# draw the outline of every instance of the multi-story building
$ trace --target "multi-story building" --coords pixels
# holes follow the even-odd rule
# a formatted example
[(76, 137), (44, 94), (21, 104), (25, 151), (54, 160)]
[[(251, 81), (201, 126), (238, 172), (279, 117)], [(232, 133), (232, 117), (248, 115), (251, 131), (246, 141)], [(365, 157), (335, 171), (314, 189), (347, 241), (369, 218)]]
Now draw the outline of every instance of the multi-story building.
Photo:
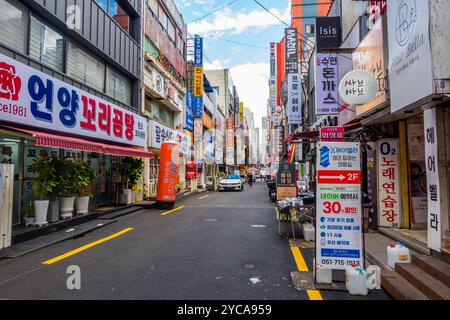
[[(92, 189), (91, 207), (116, 202), (116, 188), (114, 171), (117, 155), (128, 156), (150, 156), (143, 149), (147, 149), (147, 120), (139, 115), (141, 103), (140, 87), (141, 69), (141, 0), (107, 0), (102, 1), (86, 0), (82, 2), (20, 0), (0, 0), (0, 20), (2, 27), (0, 34), (0, 102), (2, 113), (0, 120), (0, 163), (14, 164), (14, 190), (13, 225), (22, 223), (20, 207), (34, 199), (31, 185), (36, 176), (30, 167), (37, 155), (82, 158), (97, 172), (97, 180)], [(137, 198), (142, 199), (142, 189), (137, 188)]]
[(177, 9), (173, 0), (146, 0), (144, 4), (145, 19), (144, 36), (144, 64), (143, 77), (144, 83), (142, 95), (143, 103), (142, 111), (150, 119), (149, 124), (149, 148), (156, 155), (146, 163), (145, 178), (146, 191), (150, 197), (156, 197), (156, 189), (160, 147), (162, 142), (169, 140), (174, 140), (181, 143), (183, 157), (180, 163), (179, 184), (182, 189), (186, 188), (185, 169), (186, 162), (191, 160), (192, 131), (186, 129), (185, 111), (186, 91), (186, 43), (187, 29), (182, 16)]

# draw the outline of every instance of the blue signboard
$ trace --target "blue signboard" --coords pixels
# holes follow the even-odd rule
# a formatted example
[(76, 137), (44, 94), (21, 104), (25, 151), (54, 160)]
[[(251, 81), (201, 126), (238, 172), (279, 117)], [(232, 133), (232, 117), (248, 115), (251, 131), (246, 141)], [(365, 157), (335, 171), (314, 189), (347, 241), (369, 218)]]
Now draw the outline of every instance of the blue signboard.
[(203, 116), (204, 108), (203, 101), (203, 97), (193, 97), (193, 114), (194, 118), (202, 118)]
[(202, 67), (203, 65), (203, 42), (202, 38), (196, 37), (194, 40), (194, 66), (197, 67)]
[(187, 88), (186, 93), (186, 129), (192, 132), (194, 129), (194, 123), (193, 104), (193, 97), (190, 91)]

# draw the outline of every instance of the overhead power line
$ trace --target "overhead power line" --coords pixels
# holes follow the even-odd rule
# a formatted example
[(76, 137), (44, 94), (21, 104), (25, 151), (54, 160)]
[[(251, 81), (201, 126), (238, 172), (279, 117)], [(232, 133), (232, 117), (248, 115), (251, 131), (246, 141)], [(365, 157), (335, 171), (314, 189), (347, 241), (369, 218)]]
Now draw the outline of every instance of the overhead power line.
[[(287, 26), (289, 28), (291, 28), (291, 26), (284, 21), (279, 17), (271, 11), (257, 0), (252, 0), (256, 3), (262, 8), (269, 13), (283, 24)], [(302, 37), (303, 40), (308, 47), (313, 50), (315, 49), (315, 44), (309, 39), (302, 34), (297, 31), (297, 34)], [(348, 60), (352, 60), (352, 59), (342, 54), (338, 53), (336, 54)], [(312, 42), (314, 45), (314, 46), (312, 46), (307, 42)]]
[(212, 11), (186, 24), (191, 24), (198, 21), (210, 16), (215, 13), (226, 8), (226, 7), (230, 6), (240, 0), (234, 0), (226, 4), (219, 8), (215, 9)]

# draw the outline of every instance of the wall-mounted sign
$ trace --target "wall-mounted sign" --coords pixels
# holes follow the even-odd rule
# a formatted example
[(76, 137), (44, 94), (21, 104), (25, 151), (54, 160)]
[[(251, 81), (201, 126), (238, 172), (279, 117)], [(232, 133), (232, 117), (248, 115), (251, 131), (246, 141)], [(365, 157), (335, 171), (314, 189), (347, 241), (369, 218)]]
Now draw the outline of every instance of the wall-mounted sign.
[(226, 164), (229, 165), (235, 165), (234, 152), (234, 147), (235, 143), (234, 138), (234, 120), (232, 119), (227, 119), (226, 124)]
[(363, 247), (361, 221), (362, 219), (360, 147), (359, 143), (331, 142), (320, 142), (317, 148), (318, 152), (317, 159), (317, 204), (316, 253), (316, 261), (317, 269), (325, 269), (344, 270), (350, 266), (364, 267)]
[(197, 67), (203, 67), (203, 39), (199, 37), (195, 37), (194, 42), (194, 66)]
[(154, 68), (152, 68), (151, 73), (152, 71), (153, 89), (157, 94), (163, 98), (166, 98), (167, 94), (166, 92), (165, 79), (160, 72), (159, 72)]
[(193, 97), (189, 89), (186, 89), (186, 129), (192, 132), (194, 128), (194, 123), (193, 104)]
[(213, 119), (205, 112), (203, 115), (202, 120), (204, 126), (208, 129), (214, 129), (215, 127), (215, 123)]
[(197, 141), (202, 141), (203, 137), (203, 123), (202, 119), (198, 118), (197, 117), (194, 121), (194, 141), (199, 142)]
[(425, 155), (427, 175), (428, 220), (428, 247), (440, 253), (442, 244), (441, 217), (442, 213), (448, 214), (448, 208), (442, 212), (441, 197), (441, 188), (439, 172), (438, 132), (437, 131), (437, 113), (436, 108), (435, 108), (424, 111), (424, 123), (425, 145)]
[(194, 70), (194, 96), (197, 97), (203, 97), (203, 84), (204, 86), (203, 79), (203, 67), (195, 67)]
[(298, 74), (299, 71), (298, 66), (298, 37), (297, 28), (286, 28), (285, 31), (285, 68), (286, 74)]
[(303, 123), (301, 118), (302, 112), (301, 108), (302, 102), (302, 97), (301, 78), (299, 73), (295, 74), (287, 74), (288, 80), (288, 100), (287, 107), (286, 111), (288, 119), (288, 124), (294, 124), (294, 125)]
[(323, 142), (344, 142), (345, 134), (345, 132), (344, 127), (340, 126), (334, 126), (330, 127), (321, 127), (320, 130), (320, 140)]
[(356, 116), (362, 115), (378, 107), (384, 107), (388, 99), (387, 88), (387, 80), (385, 60), (385, 49), (383, 46), (383, 22), (380, 18), (359, 45), (353, 54), (353, 70), (364, 70), (369, 73), (370, 73), (377, 83), (375, 93), (372, 99), (356, 107)]
[(389, 66), (391, 109), (392, 113), (399, 111), (408, 106), (426, 97), (430, 96), (433, 92), (433, 78), (432, 61), (430, 35), (430, 18), (429, 1), (417, 0), (387, 0), (388, 30)]
[(176, 142), (180, 144), (181, 150), (182, 153), (187, 154), (190, 149), (190, 143), (191, 145), (190, 138), (184, 132), (180, 132), (176, 130), (163, 125), (155, 121), (150, 121), (151, 129), (152, 136), (151, 147), (156, 149), (160, 149), (163, 142)]
[(367, 103), (373, 100), (378, 90), (378, 83), (371, 73), (364, 70), (355, 70), (346, 74), (342, 79), (339, 86), (339, 94), (342, 101), (350, 105), (362, 105)]
[(325, 54), (317, 53), (315, 61), (315, 77), (316, 107), (316, 115), (335, 115), (339, 114), (339, 94), (338, 90), (339, 83), (338, 60), (336, 54)]
[(323, 49), (338, 48), (341, 44), (342, 33), (341, 28), (341, 17), (316, 17), (316, 44), (317, 52), (322, 52)]
[(399, 162), (399, 143), (398, 139), (386, 139), (378, 141), (377, 163), (379, 176), (378, 177), (378, 192), (379, 226), (385, 227), (400, 228), (401, 207), (400, 198), (401, 192)]
[(130, 145), (145, 147), (147, 143), (148, 123), (146, 119), (134, 113), (95, 96), (36, 70), (6, 56), (0, 54), (0, 108), (1, 120), (26, 125), (54, 130), (59, 132), (100, 139)]

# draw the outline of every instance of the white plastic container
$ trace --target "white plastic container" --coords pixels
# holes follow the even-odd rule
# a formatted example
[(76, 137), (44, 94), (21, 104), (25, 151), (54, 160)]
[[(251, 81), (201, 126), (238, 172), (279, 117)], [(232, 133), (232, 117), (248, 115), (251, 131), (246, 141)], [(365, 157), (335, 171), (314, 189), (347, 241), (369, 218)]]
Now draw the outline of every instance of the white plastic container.
[(392, 245), (388, 246), (387, 251), (387, 258), (388, 266), (392, 268), (395, 268), (395, 264), (398, 263), (411, 263), (411, 257), (409, 249), (402, 245), (403, 244), (398, 244), (396, 245)]
[(305, 241), (315, 241), (315, 228), (312, 224), (308, 223), (304, 223), (303, 225), (302, 223), (302, 230), (304, 237)]
[(316, 279), (316, 283), (321, 284), (332, 284), (333, 280), (332, 279), (332, 270), (330, 269), (317, 269), (316, 271), (316, 266), (315, 259), (313, 259), (314, 273), (315, 271)]
[(349, 267), (346, 270), (346, 288), (351, 295), (357, 295), (366, 296), (368, 295), (367, 280), (367, 274), (365, 270), (361, 268)]

